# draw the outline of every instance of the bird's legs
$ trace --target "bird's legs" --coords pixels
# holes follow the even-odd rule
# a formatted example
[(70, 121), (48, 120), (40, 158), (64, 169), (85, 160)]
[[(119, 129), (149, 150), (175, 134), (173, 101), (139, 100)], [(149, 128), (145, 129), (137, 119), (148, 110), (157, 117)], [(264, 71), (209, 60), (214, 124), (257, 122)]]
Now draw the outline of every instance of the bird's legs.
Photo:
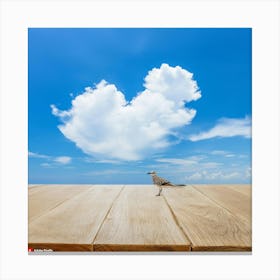
[(162, 191), (162, 187), (159, 187), (159, 193), (155, 196), (160, 196)]

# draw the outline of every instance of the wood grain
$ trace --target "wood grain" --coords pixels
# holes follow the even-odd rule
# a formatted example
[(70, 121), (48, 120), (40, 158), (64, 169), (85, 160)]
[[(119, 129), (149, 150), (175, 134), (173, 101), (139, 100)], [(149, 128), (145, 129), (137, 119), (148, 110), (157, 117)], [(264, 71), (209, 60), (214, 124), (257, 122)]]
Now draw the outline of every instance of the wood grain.
[(40, 186), (31, 186), (29, 187), (28, 188), (28, 193), (29, 197), (31, 193), (32, 194), (36, 192), (40, 191)]
[(236, 191), (237, 191), (247, 196), (251, 199), (252, 197), (252, 190), (251, 185), (247, 184), (248, 185), (242, 184), (237, 184), (235, 185), (227, 185), (227, 187), (228, 187), (235, 190)]
[(171, 189), (166, 189), (164, 195), (176, 218), (181, 227), (192, 243), (192, 250), (197, 251), (251, 251), (251, 230), (245, 222), (233, 215), (228, 211), (189, 185), (186, 187)]
[(176, 223), (163, 197), (158, 197), (154, 195), (158, 192), (154, 187), (134, 186), (126, 186), (122, 191), (120, 195), (113, 205), (101, 228), (94, 241), (94, 250), (99, 251), (186, 251), (190, 250), (190, 243)]
[(149, 185), (129, 185), (124, 187), (119, 185), (36, 185), (28, 187), (29, 205), (29, 247), (35, 249), (51, 249), (57, 251), (184, 251), (190, 250), (199, 251), (251, 251), (251, 187), (247, 185), (198, 185), (165, 189), (161, 197), (154, 196), (158, 191), (156, 187)]
[(251, 228), (251, 197), (238, 191), (234, 189), (237, 186), (234, 186), (231, 188), (226, 185), (208, 185), (204, 186), (198, 185), (193, 187), (198, 190), (216, 202), (221, 206), (230, 211), (234, 215), (246, 221), (249, 228)]
[(29, 194), (28, 213), (28, 218), (30, 223), (35, 219), (39, 217), (43, 214), (49, 211), (53, 208), (65, 201), (82, 192), (90, 189), (90, 185), (78, 185), (80, 186), (74, 185), (44, 185), (40, 186), (35, 186), (28, 189)]
[(113, 202), (122, 189), (122, 186), (101, 187), (95, 186), (76, 195), (54, 208), (29, 223), (29, 247), (34, 248), (46, 248), (58, 251), (82, 251), (80, 250), (92, 251), (93, 247), (92, 243), (99, 229)]

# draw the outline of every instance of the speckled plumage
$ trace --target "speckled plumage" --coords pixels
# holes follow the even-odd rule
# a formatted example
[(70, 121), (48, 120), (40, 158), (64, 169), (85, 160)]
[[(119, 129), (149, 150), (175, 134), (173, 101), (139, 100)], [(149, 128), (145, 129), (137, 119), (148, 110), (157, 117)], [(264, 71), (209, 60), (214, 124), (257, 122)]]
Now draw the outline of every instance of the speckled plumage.
[(159, 194), (158, 192), (157, 196), (161, 196), (160, 195), (162, 191), (163, 186), (164, 187), (175, 186), (173, 187), (177, 186), (173, 184), (169, 181), (156, 175), (156, 172), (153, 171), (148, 173), (149, 174), (152, 176), (153, 183), (157, 186), (159, 187)]
[(158, 186), (175, 186), (172, 183), (165, 179), (160, 177), (155, 174), (152, 174), (152, 179), (154, 184)]

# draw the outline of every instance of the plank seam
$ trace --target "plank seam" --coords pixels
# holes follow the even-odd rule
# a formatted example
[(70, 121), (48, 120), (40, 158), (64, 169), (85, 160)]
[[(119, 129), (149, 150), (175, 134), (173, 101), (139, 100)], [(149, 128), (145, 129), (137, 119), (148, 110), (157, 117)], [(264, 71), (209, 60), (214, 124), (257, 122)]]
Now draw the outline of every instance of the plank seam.
[(163, 195), (162, 195), (167, 206), (176, 224), (182, 233), (184, 237), (185, 236), (187, 238), (190, 243), (190, 250), (192, 251), (193, 244), (191, 240), (187, 234), (183, 229), (183, 228), (180, 224), (176, 216), (168, 202), (166, 198), (163, 193)]
[[(239, 185), (230, 185), (229, 187), (230, 189), (235, 191), (241, 194), (250, 198), (253, 196), (251, 195), (247, 195), (249, 194), (244, 193), (241, 191), (237, 189), (233, 189), (235, 188), (232, 186), (237, 186)], [(252, 190), (251, 188), (251, 192), (252, 194)]]
[[(193, 185), (189, 185), (192, 189), (196, 191), (205, 197), (210, 201), (212, 202), (218, 207), (222, 209), (230, 215), (238, 219), (240, 223), (247, 227), (247, 225), (243, 220), (238, 217), (237, 217), (234, 215), (229, 211), (228, 210), (221, 206), (212, 199), (207, 196), (203, 193), (196, 189)], [(191, 238), (189, 238), (187, 232), (184, 232), (184, 229), (183, 231), (190, 241), (191, 243), (191, 251), (196, 251), (197, 247), (197, 246), (194, 245)], [(213, 251), (211, 250), (205, 250), (204, 248), (204, 251)], [(170, 206), (171, 211), (173, 212), (172, 208)], [(239, 246), (238, 245), (238, 250), (235, 251), (237, 251), (239, 250)], [(166, 200), (166, 201), (168, 205), (167, 198)], [(251, 248), (251, 246), (248, 246), (249, 247), (247, 248)], [(247, 246), (241, 246), (243, 247), (247, 247)], [(181, 229), (183, 228), (181, 227), (180, 227)], [(186, 231), (188, 231), (187, 228)], [(219, 250), (214, 250), (217, 251)]]
[(38, 216), (33, 219), (31, 217), (29, 224), (33, 223), (35, 221), (39, 218), (40, 218), (47, 213), (51, 212), (52, 211), (59, 206), (67, 201), (68, 201), (84, 193), (84, 192), (88, 192), (92, 190), (93, 189), (89, 189), (87, 190), (83, 190), (82, 192), (75, 194), (72, 196), (64, 200), (53, 207), (48, 209)]
[(113, 200), (111, 205), (106, 213), (106, 214), (102, 222), (101, 222), (99, 227), (94, 237), (92, 242), (91, 243), (93, 246), (92, 250), (95, 251), (94, 249), (95, 245), (94, 243), (102, 227), (110, 212), (115, 202), (119, 197), (125, 187), (125, 185), (123, 185), (121, 189), (114, 199)]
[(191, 185), (195, 190), (206, 197), (210, 200), (215, 204), (226, 211), (227, 212), (231, 215), (240, 220), (241, 220), (242, 223), (246, 226), (247, 226), (247, 220), (241, 216), (238, 216), (233, 213), (233, 212), (228, 209), (224, 207), (215, 200), (212, 198), (208, 196), (204, 193), (198, 189), (193, 185)]

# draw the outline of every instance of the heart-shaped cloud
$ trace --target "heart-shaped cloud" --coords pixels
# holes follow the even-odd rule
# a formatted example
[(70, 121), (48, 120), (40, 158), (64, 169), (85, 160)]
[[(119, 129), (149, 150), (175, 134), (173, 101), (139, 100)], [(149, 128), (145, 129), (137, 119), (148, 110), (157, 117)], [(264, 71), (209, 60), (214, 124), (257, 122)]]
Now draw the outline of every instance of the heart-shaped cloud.
[(129, 102), (126, 99), (123, 93), (117, 90), (116, 86), (103, 80), (94, 88), (87, 87), (83, 93), (75, 97), (72, 101), (72, 106), (69, 110), (61, 111), (51, 104), (52, 112), (55, 116), (59, 117), (63, 124), (58, 127), (65, 137), (74, 142), (86, 154), (99, 158), (109, 158), (123, 160), (138, 160), (143, 158), (148, 155), (172, 144), (168, 137), (172, 135), (176, 137), (176, 130), (181, 127), (190, 124), (196, 113), (195, 109), (189, 109), (185, 107), (185, 103), (199, 99), (201, 95), (196, 82), (193, 78), (193, 74), (182, 68), (180, 66), (172, 67), (167, 64), (162, 64), (160, 68), (155, 68), (151, 70), (145, 78), (144, 91), (140, 93)]

